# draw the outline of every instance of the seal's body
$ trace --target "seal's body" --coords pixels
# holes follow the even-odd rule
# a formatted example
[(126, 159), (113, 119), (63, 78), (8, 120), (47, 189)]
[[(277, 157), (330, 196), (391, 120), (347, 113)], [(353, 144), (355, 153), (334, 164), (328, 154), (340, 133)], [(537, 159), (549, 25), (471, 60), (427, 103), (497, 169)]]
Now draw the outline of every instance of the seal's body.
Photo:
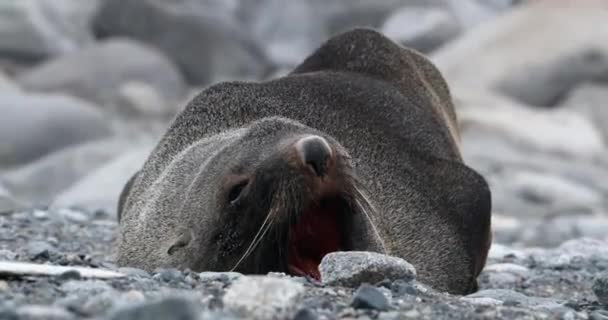
[(490, 192), (484, 179), (462, 163), (459, 151), (456, 118), (446, 83), (433, 65), (418, 53), (402, 48), (375, 31), (356, 29), (333, 37), (286, 77), (259, 83), (222, 83), (206, 89), (190, 102), (176, 118), (143, 167), (126, 186), (119, 204), (120, 226), (118, 263), (150, 270), (159, 267), (189, 268), (193, 270), (238, 271), (245, 273), (283, 272), (318, 277), (317, 265), (325, 253), (341, 250), (369, 250), (402, 257), (417, 267), (419, 279), (438, 289), (456, 293), (476, 291), (476, 277), (484, 266), (490, 244)]

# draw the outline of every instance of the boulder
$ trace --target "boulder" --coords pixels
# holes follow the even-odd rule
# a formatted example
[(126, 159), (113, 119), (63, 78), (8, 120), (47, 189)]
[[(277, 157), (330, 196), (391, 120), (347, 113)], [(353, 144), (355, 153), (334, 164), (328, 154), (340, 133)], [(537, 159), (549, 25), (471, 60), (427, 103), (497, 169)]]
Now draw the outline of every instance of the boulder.
[(605, 141), (608, 141), (608, 84), (590, 83), (583, 83), (569, 93), (562, 104), (559, 104), (561, 108), (579, 111), (596, 124), (597, 128), (601, 131)]
[(1, 177), (7, 188), (11, 190), (14, 195), (20, 199), (36, 205), (49, 205), (56, 196), (80, 179), (97, 168), (122, 155), (131, 144), (122, 139), (105, 139), (107, 140), (94, 141), (64, 148), (48, 155), (25, 166), (7, 172)]
[(532, 151), (547, 152), (566, 156), (577, 159), (591, 159), (601, 156), (605, 149), (604, 141), (599, 131), (590, 120), (579, 113), (567, 110), (536, 110), (496, 94), (471, 90), (464, 90), (460, 87), (454, 86), (453, 91), (454, 99), (458, 109), (459, 123), (464, 135), (469, 130), (475, 130), (501, 136), (518, 145), (523, 146)]
[[(122, 102), (123, 90), (124, 86), (133, 83), (143, 83), (148, 89), (161, 97), (156, 99), (162, 101), (155, 104), (167, 107), (171, 106), (185, 94), (185, 86), (181, 75), (174, 64), (163, 54), (157, 50), (142, 43), (127, 39), (115, 38), (89, 46), (79, 51), (67, 54), (47, 62), (22, 74), (18, 78), (19, 83), (27, 90), (49, 92), (66, 92), (78, 97), (94, 102), (100, 105), (117, 107)], [(128, 106), (123, 110), (116, 110), (120, 113), (132, 113)]]
[(363, 26), (380, 28), (382, 24), (391, 13), (403, 6), (440, 3), (436, 0), (377, 0), (373, 1), (361, 0), (259, 0), (257, 1), (242, 1), (237, 11), (237, 18), (246, 30), (250, 30), (253, 36), (258, 42), (263, 44), (267, 54), (274, 63), (281, 66), (293, 66), (298, 64), (316, 48), (330, 36), (356, 26)]
[(26, 95), (18, 93), (0, 93), (0, 155), (0, 167), (21, 165), (67, 146), (105, 137), (110, 134), (110, 130), (103, 116), (96, 107), (81, 100), (69, 96), (56, 94), (46, 94)]
[(568, 91), (583, 81), (608, 78), (608, 42), (598, 40), (608, 38), (608, 12), (605, 0), (591, 0), (574, 3), (563, 1), (542, 0), (530, 2), (519, 6), (501, 16), (480, 25), (456, 40), (447, 44), (437, 51), (431, 57), (451, 85), (465, 85), (482, 90), (495, 90), (531, 105), (548, 106), (557, 104)]
[(111, 214), (115, 214), (117, 208), (118, 200), (124, 186), (134, 173), (141, 168), (152, 150), (152, 146), (146, 145), (133, 150), (117, 158), (87, 175), (62, 193), (54, 200), (51, 206), (53, 208), (77, 208), (89, 211), (102, 210)]
[(267, 71), (266, 58), (254, 42), (237, 27), (235, 23), (223, 15), (217, 15), (203, 2), (194, 0), (174, 1), (152, 0), (108, 0), (103, 2), (93, 22), (93, 28), (96, 35), (101, 38), (113, 36), (125, 36), (137, 39), (160, 49), (177, 64), (190, 83), (195, 84), (207, 84), (224, 79), (238, 79), (246, 77), (259, 77)]
[(79, 46), (92, 40), (92, 36), (88, 27), (90, 19), (98, 4), (98, 0), (81, 1), (77, 0), (6, 0), (0, 2), (0, 55), (21, 60), (38, 60), (48, 57), (76, 50)]
[(381, 30), (386, 36), (399, 43), (407, 47), (413, 48), (423, 52), (430, 52), (459, 35), (461, 30), (461, 27), (455, 16), (445, 8), (441, 7), (405, 7), (398, 10), (387, 19), (382, 26)]

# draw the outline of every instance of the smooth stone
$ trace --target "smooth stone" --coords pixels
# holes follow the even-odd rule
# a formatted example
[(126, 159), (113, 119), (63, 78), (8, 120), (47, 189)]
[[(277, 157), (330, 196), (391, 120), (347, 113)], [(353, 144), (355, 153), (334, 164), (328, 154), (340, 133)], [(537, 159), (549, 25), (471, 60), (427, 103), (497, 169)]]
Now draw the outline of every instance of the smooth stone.
[(0, 93), (5, 92), (20, 92), (21, 90), (18, 85), (17, 83), (16, 83), (6, 75), (3, 73), (1, 69), (0, 70)]
[[(43, 92), (63, 92), (90, 101), (119, 115), (135, 113), (131, 106), (125, 106), (119, 105), (124, 97), (124, 86), (133, 82), (146, 84), (156, 96), (155, 105), (147, 109), (139, 106), (138, 114), (174, 113), (174, 103), (180, 99), (185, 93), (185, 86), (181, 75), (174, 64), (162, 53), (156, 49), (138, 41), (122, 38), (113, 38), (86, 47), (79, 51), (61, 56), (46, 62), (21, 74), (18, 78), (20, 85), (27, 90)], [(165, 107), (170, 110), (154, 110)]]
[(137, 81), (132, 81), (122, 84), (118, 91), (116, 104), (121, 109), (123, 114), (133, 117), (143, 116), (156, 117), (172, 116), (176, 113), (178, 108), (181, 104), (177, 103), (178, 99), (175, 100), (169, 103), (164, 98), (154, 87), (146, 83)]
[(110, 130), (103, 115), (92, 105), (73, 97), (56, 94), (34, 94), (26, 95), (10, 93), (0, 93), (0, 144), (0, 167), (21, 165), (39, 158), (52, 152), (68, 146), (105, 137), (110, 134)]
[(608, 143), (608, 108), (605, 107), (608, 100), (608, 85), (604, 83), (582, 83), (577, 87), (570, 91), (564, 100), (559, 106), (559, 108), (569, 109), (581, 112), (592, 121), (601, 132), (602, 132), (605, 142)]
[(150, 274), (146, 271), (141, 269), (128, 267), (122, 267), (118, 269), (118, 273), (119, 272), (129, 277), (140, 278), (149, 278)]
[(589, 318), (591, 320), (608, 320), (608, 310), (600, 310), (590, 313)]
[(207, 272), (202, 272), (198, 274), (199, 277), (201, 281), (206, 282), (214, 281), (229, 282), (233, 281), (243, 276), (243, 274), (236, 272), (217, 272), (205, 271)]
[(357, 287), (363, 283), (376, 283), (386, 279), (393, 281), (398, 280), (410, 281), (416, 278), (416, 271), (414, 267), (406, 261), (400, 258), (394, 257), (372, 252), (365, 252), (350, 251), (346, 252), (336, 252), (325, 255), (319, 266), (322, 281), (324, 284), (332, 286)]
[(57, 249), (49, 243), (45, 241), (31, 241), (26, 245), (25, 250), (28, 256), (32, 259), (42, 258), (43, 259), (49, 259), (51, 255), (57, 253)]
[(601, 274), (595, 279), (592, 289), (597, 297), (599, 302), (607, 306), (608, 306), (608, 272)]
[(35, 305), (25, 305), (17, 308), (16, 312), (18, 316), (18, 319), (37, 320), (64, 320), (77, 319), (74, 315), (62, 308), (53, 306)]
[(388, 310), (390, 304), (388, 300), (382, 292), (375, 287), (368, 284), (362, 284), (353, 295), (353, 298), (350, 304), (353, 308), (360, 309), (370, 309), (382, 311)]
[(454, 15), (444, 8), (425, 6), (423, 7), (404, 7), (396, 11), (386, 20), (381, 28), (382, 33), (393, 40), (405, 46), (424, 52), (430, 52), (436, 49), (445, 43), (459, 35), (461, 27)]
[(459, 109), (459, 123), (465, 136), (467, 131), (476, 130), (476, 135), (500, 135), (517, 145), (525, 147), (532, 151), (550, 153), (576, 159), (591, 159), (602, 156), (606, 148), (601, 134), (592, 122), (579, 113), (564, 109), (548, 110), (533, 109), (510, 99), (499, 95), (459, 87), (454, 89), (456, 104), (463, 107)]
[(438, 3), (434, 0), (376, 0), (372, 1), (364, 0), (335, 0), (329, 1), (307, 0), (261, 0), (259, 1), (241, 1), (236, 12), (236, 20), (240, 22), (242, 28), (250, 32), (258, 43), (263, 43), (266, 55), (278, 66), (288, 66), (292, 67), (300, 63), (311, 52), (330, 36), (354, 27), (366, 27), (380, 28), (385, 19), (392, 13), (402, 7), (416, 4), (424, 5), (430, 2)]
[(301, 309), (294, 315), (293, 320), (315, 320), (319, 319), (318, 315), (313, 311), (311, 309), (306, 308), (302, 309)]
[(2, 180), (15, 196), (22, 200), (37, 205), (49, 205), (55, 197), (85, 176), (125, 152), (132, 144), (123, 139), (112, 138), (97, 141), (87, 142), (67, 147), (52, 153), (24, 166), (18, 168), (1, 175)]
[(168, 282), (179, 282), (184, 280), (184, 276), (182, 272), (176, 269), (161, 269), (163, 270), (158, 270), (156, 274), (152, 278), (163, 280), (161, 281)]
[(273, 317), (283, 318), (292, 316), (295, 312), (295, 302), (305, 291), (304, 286), (300, 283), (287, 278), (281, 278), (270, 276), (247, 276), (236, 279), (226, 291), (223, 300), (225, 307), (255, 319), (267, 319)]
[[(606, 80), (608, 72), (608, 42), (598, 40), (608, 37), (607, 21), (608, 13), (602, 0), (589, 0), (582, 3), (570, 3), (562, 1), (529, 1), (466, 33), (461, 37), (447, 44), (437, 51), (431, 57), (450, 85), (465, 85), (482, 90), (492, 90), (500, 92), (531, 105), (548, 106), (557, 104), (570, 90), (583, 81)], [(462, 1), (451, 1), (457, 6)]]
[(75, 51), (84, 44), (92, 42), (92, 35), (88, 27), (90, 18), (97, 7), (98, 1), (94, 0), (87, 1), (71, 0), (10, 0), (0, 2), (0, 48), (0, 55), (17, 60), (22, 60), (26, 62), (37, 61), (48, 57)]
[(236, 26), (236, 22), (224, 15), (215, 15), (204, 2), (188, 0), (167, 2), (155, 0), (108, 0), (103, 2), (95, 17), (93, 24), (94, 33), (101, 38), (117, 36), (126, 36), (149, 44), (161, 50), (175, 62), (190, 83), (206, 85), (222, 79), (237, 79), (260, 76), (269, 68), (264, 54), (245, 32)]
[(124, 277), (124, 275), (113, 271), (96, 268), (65, 266), (58, 266), (52, 265), (21, 262), (16, 262), (0, 261), (0, 276), (4, 275), (21, 277), (26, 276), (58, 276), (67, 271), (74, 270), (80, 273), (82, 277), (96, 279), (111, 279)]
[(13, 212), (24, 208), (24, 205), (19, 202), (0, 182), (0, 214)]
[(561, 305), (556, 301), (549, 298), (531, 297), (515, 291), (506, 289), (485, 289), (466, 296), (466, 298), (491, 298), (504, 303), (502, 304), (507, 304), (530, 307), (536, 307), (548, 309), (557, 308)]
[[(74, 295), (85, 296), (89, 296), (113, 290), (113, 287), (109, 284), (103, 281), (99, 280), (86, 280), (74, 279), (63, 283), (60, 289)], [(69, 270), (65, 272), (77, 272), (77, 270)]]
[(51, 206), (51, 208), (57, 209), (62, 208), (74, 208), (83, 209), (87, 211), (102, 210), (112, 215), (116, 214), (118, 200), (124, 186), (129, 178), (140, 169), (149, 155), (151, 150), (151, 146), (140, 146), (117, 158), (105, 165), (95, 170), (86, 176), (56, 197)]
[(116, 310), (110, 315), (109, 319), (114, 320), (162, 320), (169, 319), (192, 320), (199, 320), (200, 308), (190, 301), (182, 298), (170, 297), (157, 301), (146, 302), (134, 305), (125, 306)]

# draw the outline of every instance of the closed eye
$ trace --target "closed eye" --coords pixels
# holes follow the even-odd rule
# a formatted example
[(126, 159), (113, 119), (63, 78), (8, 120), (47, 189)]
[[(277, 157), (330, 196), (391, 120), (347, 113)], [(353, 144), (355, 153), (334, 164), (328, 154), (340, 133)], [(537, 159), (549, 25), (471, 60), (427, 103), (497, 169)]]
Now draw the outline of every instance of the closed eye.
[(242, 194), (244, 189), (247, 185), (248, 184), (248, 180), (243, 180), (232, 187), (228, 195), (228, 202), (232, 205), (236, 205), (240, 199), (241, 195)]

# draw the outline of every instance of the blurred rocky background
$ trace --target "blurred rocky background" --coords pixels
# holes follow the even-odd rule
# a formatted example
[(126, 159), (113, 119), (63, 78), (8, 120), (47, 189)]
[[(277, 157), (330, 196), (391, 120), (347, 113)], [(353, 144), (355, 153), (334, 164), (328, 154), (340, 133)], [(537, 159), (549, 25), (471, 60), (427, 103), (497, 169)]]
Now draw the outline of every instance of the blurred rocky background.
[[(373, 27), (406, 47), (417, 48), (437, 64), (451, 87), (462, 132), (462, 147), (466, 162), (487, 178), (493, 193), (494, 248), (558, 247), (570, 239), (589, 238), (605, 242), (608, 238), (608, 1), (599, 0), (239, 0), (0, 0), (0, 258), (19, 259), (19, 250), (99, 250), (85, 254), (107, 258), (115, 226), (116, 199), (128, 177), (139, 168), (174, 115), (200, 90), (221, 80), (266, 80), (285, 74), (331, 35), (356, 26)], [(36, 229), (59, 223), (53, 219), (77, 222), (81, 229), (53, 235)], [(83, 233), (101, 243), (79, 246), (77, 238), (68, 238)]]

